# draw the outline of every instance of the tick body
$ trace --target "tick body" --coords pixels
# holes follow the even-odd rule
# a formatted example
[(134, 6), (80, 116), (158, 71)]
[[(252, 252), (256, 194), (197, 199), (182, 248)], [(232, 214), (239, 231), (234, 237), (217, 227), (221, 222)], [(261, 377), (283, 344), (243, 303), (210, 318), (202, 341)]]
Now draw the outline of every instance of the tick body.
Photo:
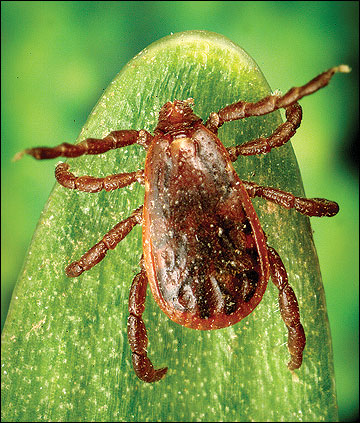
[[(252, 312), (262, 299), (270, 276), (279, 292), (279, 310), (288, 331), (289, 370), (301, 367), (306, 341), (295, 294), (288, 281), (286, 270), (277, 252), (269, 245), (251, 201), (252, 197), (260, 197), (288, 209), (293, 208), (306, 216), (333, 216), (340, 210), (335, 202), (320, 198), (307, 199), (270, 187), (261, 186), (249, 181), (240, 180), (231, 163), (241, 155), (266, 154), (285, 143), (293, 136), (301, 121), (302, 113), (298, 100), (326, 86), (335, 72), (349, 72), (349, 67), (342, 65), (328, 70), (301, 87), (292, 88), (283, 96), (271, 95), (255, 103), (243, 101), (229, 105), (213, 114), (204, 122), (192, 111), (192, 99), (169, 102), (160, 109), (158, 122), (153, 135), (144, 130), (115, 130), (102, 139), (87, 139), (75, 145), (65, 143), (53, 148), (41, 147), (28, 149), (17, 155), (29, 154), (39, 160), (60, 157), (75, 157), (85, 154), (97, 154), (137, 143), (147, 150), (144, 169), (128, 173), (118, 173), (102, 178), (87, 176), (78, 177), (69, 171), (69, 164), (59, 163), (55, 171), (56, 180), (66, 188), (95, 193), (102, 190), (111, 191), (137, 182), (145, 185), (144, 205), (135, 210), (128, 218), (120, 222), (78, 260), (68, 265), (65, 273), (70, 277), (79, 276), (97, 264), (138, 224), (142, 224), (143, 255), (140, 261), (141, 270), (135, 277), (130, 289), (129, 302), (128, 336), (135, 373), (144, 382), (154, 382), (163, 378), (168, 368), (155, 369), (147, 355), (147, 331), (142, 317), (148, 284), (157, 303), (169, 318), (179, 324), (192, 329), (206, 330), (223, 328), (237, 323)], [(270, 137), (251, 140), (237, 146), (225, 148), (217, 136), (218, 128), (226, 122), (270, 113), (280, 108), (286, 109), (286, 120)]]
[(217, 137), (199, 122), (181, 133), (158, 137), (149, 148), (145, 164), (145, 192), (143, 232), (145, 265), (152, 293), (162, 310), (174, 321), (187, 327), (197, 329), (218, 329), (234, 324), (250, 313), (260, 301), (265, 290), (269, 274), (269, 266), (264, 235), (259, 221), (245, 188), (231, 164), (229, 154)]

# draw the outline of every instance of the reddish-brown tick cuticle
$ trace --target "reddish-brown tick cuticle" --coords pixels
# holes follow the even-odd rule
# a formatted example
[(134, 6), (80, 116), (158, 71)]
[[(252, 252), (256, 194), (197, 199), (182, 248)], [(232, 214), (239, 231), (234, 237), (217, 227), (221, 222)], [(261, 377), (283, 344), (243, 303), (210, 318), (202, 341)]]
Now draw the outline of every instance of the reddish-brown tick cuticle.
[[(110, 191), (138, 182), (145, 185), (144, 205), (135, 210), (128, 218), (120, 222), (78, 260), (66, 267), (68, 277), (75, 277), (90, 269), (102, 260), (109, 249), (113, 249), (139, 223), (143, 228), (143, 256), (140, 261), (141, 271), (135, 276), (130, 290), (129, 303), (128, 336), (134, 369), (137, 376), (145, 382), (154, 382), (163, 378), (168, 368), (155, 369), (147, 355), (147, 333), (142, 316), (145, 306), (147, 283), (159, 307), (174, 321), (189, 328), (204, 330), (222, 328), (235, 324), (251, 313), (261, 300), (270, 275), (279, 292), (279, 307), (282, 318), (288, 330), (289, 369), (293, 370), (301, 367), (306, 340), (295, 293), (289, 284), (286, 269), (277, 252), (268, 245), (258, 217), (249, 198), (260, 197), (288, 209), (292, 208), (306, 216), (333, 216), (340, 210), (335, 202), (320, 198), (305, 199), (271, 187), (261, 186), (249, 181), (240, 180), (231, 163), (239, 156), (265, 154), (287, 142), (294, 134), (301, 122), (303, 112), (297, 101), (327, 85), (334, 73), (351, 71), (346, 65), (340, 65), (321, 74), (303, 86), (293, 88), (284, 95), (272, 95), (253, 103), (242, 101), (229, 105), (210, 115), (205, 124), (192, 110), (193, 99), (169, 101), (160, 109), (158, 122), (153, 135), (144, 130), (121, 130), (112, 132), (102, 139), (89, 138), (75, 145), (65, 143), (53, 148), (42, 147), (27, 149), (16, 155), (15, 160), (28, 153), (37, 159), (48, 159), (58, 157), (77, 157), (84, 154), (99, 154), (136, 143), (146, 148), (145, 169), (129, 173), (118, 173), (102, 178), (87, 176), (76, 177), (65, 163), (58, 163), (55, 173), (56, 180), (66, 188), (93, 193), (103, 190)], [(270, 113), (284, 107), (287, 120), (270, 136), (256, 139), (226, 149), (217, 136), (218, 129), (226, 122)]]

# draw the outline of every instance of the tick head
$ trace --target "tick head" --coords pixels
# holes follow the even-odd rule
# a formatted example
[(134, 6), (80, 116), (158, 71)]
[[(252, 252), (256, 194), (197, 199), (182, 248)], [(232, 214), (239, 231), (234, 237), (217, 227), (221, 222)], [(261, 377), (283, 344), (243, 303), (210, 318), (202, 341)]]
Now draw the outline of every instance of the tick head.
[(159, 130), (166, 133), (172, 131), (177, 130), (188, 127), (192, 125), (196, 122), (201, 121), (201, 119), (193, 113), (192, 107), (191, 107), (194, 103), (193, 99), (189, 97), (189, 99), (181, 101), (182, 100), (175, 100), (172, 102), (168, 102), (164, 104), (159, 113), (159, 119), (158, 124), (155, 131)]

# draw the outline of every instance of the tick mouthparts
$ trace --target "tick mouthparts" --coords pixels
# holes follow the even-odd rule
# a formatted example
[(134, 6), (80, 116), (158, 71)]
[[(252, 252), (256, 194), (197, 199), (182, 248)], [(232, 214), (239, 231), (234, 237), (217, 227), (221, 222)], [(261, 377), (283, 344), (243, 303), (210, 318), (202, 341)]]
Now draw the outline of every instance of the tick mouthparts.
[(170, 101), (164, 104), (159, 113), (159, 121), (156, 130), (164, 131), (165, 132), (171, 129), (179, 127), (186, 127), (192, 124), (197, 121), (202, 121), (199, 117), (194, 114), (191, 106), (194, 104), (194, 101), (191, 97), (186, 100), (175, 100), (172, 102)]
[(191, 103), (187, 100), (184, 101), (180, 100), (176, 100), (173, 102), (167, 102), (163, 107), (160, 112), (161, 114), (162, 110), (165, 116), (166, 114), (166, 118), (173, 123), (178, 123), (183, 122), (184, 118), (188, 117), (187, 116), (187, 115), (192, 114), (192, 109), (190, 106)]

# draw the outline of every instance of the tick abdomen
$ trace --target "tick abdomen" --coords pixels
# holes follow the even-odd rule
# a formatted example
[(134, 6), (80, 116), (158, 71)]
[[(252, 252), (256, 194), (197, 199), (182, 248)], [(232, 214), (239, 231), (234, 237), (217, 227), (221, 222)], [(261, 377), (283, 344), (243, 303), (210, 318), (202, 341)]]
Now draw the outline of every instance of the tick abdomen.
[[(147, 156), (145, 168), (145, 188), (147, 181), (151, 181), (151, 191), (146, 189), (145, 199), (146, 221), (150, 237), (150, 248), (154, 271), (154, 282), (149, 286), (158, 291), (156, 298), (161, 297), (162, 310), (173, 310), (168, 317), (173, 318), (173, 311), (194, 317), (200, 322), (195, 325), (208, 329), (227, 326), (233, 323), (230, 316), (237, 312), (247, 315), (257, 302), (257, 288), (262, 291), (261, 266), (251, 226), (244, 210), (238, 188), (240, 181), (228, 159), (225, 148), (216, 142), (216, 137), (199, 124), (194, 129), (178, 134), (159, 137), (150, 148)], [(250, 307), (243, 308), (253, 300)]]

